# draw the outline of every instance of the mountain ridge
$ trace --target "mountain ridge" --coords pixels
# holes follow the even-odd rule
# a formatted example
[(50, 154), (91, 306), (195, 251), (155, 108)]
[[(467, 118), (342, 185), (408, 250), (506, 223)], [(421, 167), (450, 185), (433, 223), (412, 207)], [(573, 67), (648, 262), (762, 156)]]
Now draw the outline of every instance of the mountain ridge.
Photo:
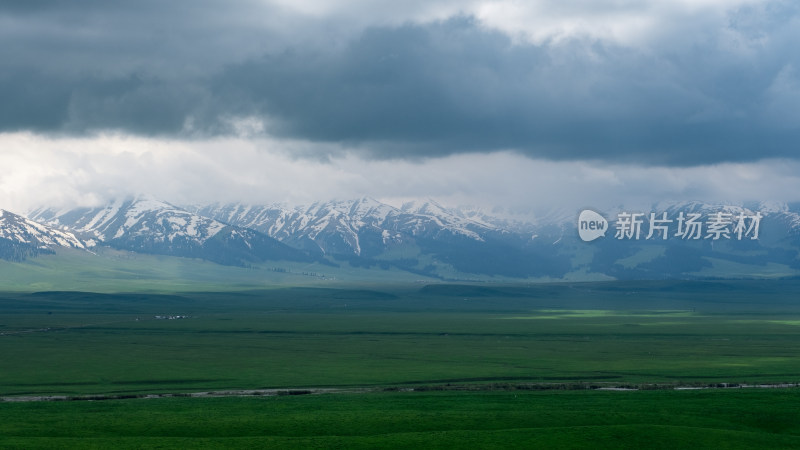
[[(405, 203), (398, 207), (367, 197), (349, 200), (319, 201), (304, 205), (224, 203), (178, 206), (146, 196), (112, 202), (103, 207), (62, 210), (43, 208), (32, 211), (30, 217), (82, 238), (90, 245), (105, 245), (125, 250), (205, 259), (223, 264), (243, 265), (275, 260), (324, 261), (328, 264), (378, 269), (392, 268), (436, 278), (455, 278), (464, 276), (551, 279), (573, 279), (588, 276), (619, 278), (683, 278), (724, 276), (726, 271), (737, 276), (797, 275), (800, 270), (800, 209), (785, 203), (724, 204), (692, 201), (655, 203), (646, 211), (619, 207), (602, 212), (610, 226), (604, 239), (589, 243), (580, 241), (577, 231), (577, 212), (553, 210), (540, 217), (509, 214), (472, 207), (447, 207), (430, 198)], [(650, 212), (669, 215), (673, 223), (679, 213), (696, 213), (710, 217), (718, 213), (751, 215), (763, 210), (762, 231), (757, 240), (685, 240), (670, 234), (669, 239), (645, 239)], [(619, 213), (638, 213), (643, 222), (642, 239), (617, 239), (612, 231)]]
[(86, 250), (87, 245), (70, 232), (59, 230), (5, 210), (0, 210), (0, 258), (13, 261), (19, 261), (31, 256), (36, 256), (43, 253), (52, 253), (55, 248), (62, 247)]
[(173, 205), (150, 197), (136, 197), (122, 200), (117, 200), (103, 207), (91, 208), (79, 208), (63, 211), (45, 208), (40, 208), (31, 212), (32, 218), (54, 227), (74, 231), (95, 245), (107, 245), (113, 248), (148, 253), (201, 258), (222, 264), (241, 265), (270, 259), (311, 260), (308, 256), (257, 231), (227, 224), (195, 214)]

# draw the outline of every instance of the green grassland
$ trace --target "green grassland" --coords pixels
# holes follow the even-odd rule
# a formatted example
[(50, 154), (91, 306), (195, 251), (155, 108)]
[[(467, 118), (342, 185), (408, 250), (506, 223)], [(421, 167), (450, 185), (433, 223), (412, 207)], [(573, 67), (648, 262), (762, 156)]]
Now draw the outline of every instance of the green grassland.
[(298, 286), (335, 285), (343, 282), (366, 281), (376, 283), (412, 282), (417, 280), (432, 281), (429, 277), (413, 274), (395, 269), (371, 269), (352, 267), (344, 262), (332, 264), (273, 261), (257, 263), (245, 267), (220, 265), (204, 260), (169, 256), (142, 254), (106, 248), (96, 248), (94, 253), (78, 250), (63, 249), (52, 255), (44, 255), (18, 262), (0, 260), (0, 291), (33, 292), (57, 290), (101, 292), (138, 292), (161, 293), (216, 291), (236, 291), (252, 289), (267, 289), (277, 286)]
[[(654, 383), (764, 383), (800, 381), (800, 310), (796, 304), (797, 281), (731, 281), (723, 282), (630, 282), (513, 286), (433, 285), (383, 286), (382, 291), (361, 286), (346, 288), (288, 288), (230, 293), (152, 294), (96, 294), (72, 292), (5, 294), (0, 302), (0, 395), (67, 395), (175, 392), (216, 389), (255, 389), (296, 387), (373, 386), (510, 381), (524, 383), (567, 382)], [(170, 320), (155, 317), (178, 315), (186, 318)]]
[(796, 406), (800, 398), (799, 390), (740, 390), (718, 391), (639, 391), (635, 392), (575, 391), (454, 392), (341, 394), (235, 398), (176, 398), (117, 400), (89, 402), (0, 403), (0, 445), (4, 448), (317, 448), (603, 448), (791, 448), (800, 446), (800, 423)]
[(797, 408), (800, 393), (797, 389), (757, 390), (742, 389), (723, 391), (653, 391), (619, 392), (597, 391), (431, 392), (347, 394), (235, 398), (174, 398), (71, 402), (7, 403), (0, 406), (0, 447), (9, 448), (414, 448), (672, 448), (795, 448), (800, 446), (800, 423)]
[[(600, 442), (609, 447), (718, 447), (719, 442), (737, 448), (800, 446), (799, 388), (674, 391), (669, 387), (800, 382), (800, 280), (741, 280), (530, 284), (470, 284), (366, 283), (211, 292), (156, 293), (8, 292), (0, 294), (0, 383), (0, 446), (5, 448), (60, 447), (234, 447), (273, 446), (362, 448), (391, 445), (440, 448), (501, 447), (587, 447)], [(116, 398), (226, 390), (334, 388), (344, 393), (296, 396), (132, 399), (95, 401), (11, 402), (13, 398), (37, 396), (99, 396)], [(640, 387), (633, 392), (600, 391), (595, 388), (614, 386)]]

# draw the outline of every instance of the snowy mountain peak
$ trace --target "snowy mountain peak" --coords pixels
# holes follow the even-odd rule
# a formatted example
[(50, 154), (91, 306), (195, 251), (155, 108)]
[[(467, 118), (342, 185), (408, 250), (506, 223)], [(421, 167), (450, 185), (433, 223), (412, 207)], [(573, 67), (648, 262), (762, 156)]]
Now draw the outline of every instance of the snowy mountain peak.
[[(9, 247), (13, 258), (37, 254), (36, 249), (50, 245), (70, 245), (80, 248), (81, 242), (64, 230), (73, 230), (78, 237), (95, 238), (99, 244), (129, 251), (208, 259), (222, 264), (249, 265), (269, 260), (300, 261), (323, 261), (327, 264), (400, 269), (428, 276), (450, 276), (454, 274), (479, 274), (491, 276), (568, 278), (574, 275), (625, 278), (716, 276), (734, 263), (748, 273), (795, 275), (800, 268), (800, 205), (770, 202), (734, 204), (690, 201), (637, 205), (640, 209), (624, 205), (599, 211), (612, 222), (618, 212), (667, 213), (672, 218), (682, 213), (698, 213), (706, 217), (722, 212), (736, 215), (762, 213), (759, 239), (716, 241), (705, 238), (695, 240), (669, 239), (620, 240), (609, 236), (590, 246), (580, 241), (576, 232), (578, 211), (562, 208), (536, 215), (531, 211), (484, 210), (478, 207), (448, 207), (430, 199), (406, 203), (398, 208), (368, 197), (351, 200), (320, 201), (305, 206), (226, 204), (180, 207), (148, 196), (115, 201), (105, 206), (62, 211), (38, 210), (31, 214), (31, 221), (4, 212), (0, 218), (0, 252)], [(35, 221), (59, 227), (61, 231), (51, 230)], [(32, 239), (37, 233), (49, 236)]]
[(371, 252), (420, 239), (437, 239), (447, 236), (458, 236), (475, 241), (483, 241), (486, 233), (494, 233), (500, 231), (496, 226), (448, 209), (432, 200), (405, 205), (400, 209), (369, 197), (363, 197), (355, 200), (339, 200), (315, 202), (309, 205), (291, 208), (275, 205), (264, 206), (233, 204), (225, 205), (212, 205), (194, 210), (199, 214), (239, 226), (255, 229), (286, 243), (326, 254), (334, 254), (364, 256), (365, 244)]
[(151, 239), (171, 242), (177, 239), (191, 239), (201, 243), (217, 234), (226, 226), (220, 222), (194, 214), (163, 201), (148, 197), (139, 197), (131, 199), (116, 200), (104, 207), (94, 208), (81, 208), (67, 211), (37, 210), (31, 213), (31, 218), (56, 226), (71, 229), (101, 241), (108, 241), (125, 237), (146, 235)]
[(756, 209), (766, 214), (773, 213), (788, 213), (790, 212), (788, 204), (784, 202), (768, 201), (759, 202), (759, 203)]
[(72, 248), (85, 249), (86, 245), (71, 233), (52, 228), (24, 217), (4, 210), (0, 210), (0, 238), (16, 243), (24, 244), (39, 248), (65, 247)]
[(247, 228), (234, 226), (201, 215), (151, 197), (139, 197), (115, 201), (104, 207), (92, 208), (81, 208), (65, 211), (43, 209), (32, 212), (32, 218), (93, 238), (106, 245), (125, 250), (190, 257), (197, 257), (226, 264), (240, 265), (254, 261), (280, 259), (308, 261), (310, 257), (302, 252), (291, 248), (261, 233)]
[(750, 215), (759, 212), (764, 216), (771, 215), (797, 215), (791, 211), (788, 204), (784, 202), (766, 201), (739, 204), (731, 202), (704, 202), (703, 201), (664, 201), (657, 203), (652, 206), (652, 212), (666, 212), (676, 214), (680, 212), (689, 213), (696, 213), (707, 214), (720, 212), (724, 213), (737, 214), (742, 213)]
[(428, 199), (410, 201), (405, 203), (401, 206), (401, 210), (406, 213), (427, 215), (434, 216), (448, 215), (452, 213), (433, 199), (427, 198)]

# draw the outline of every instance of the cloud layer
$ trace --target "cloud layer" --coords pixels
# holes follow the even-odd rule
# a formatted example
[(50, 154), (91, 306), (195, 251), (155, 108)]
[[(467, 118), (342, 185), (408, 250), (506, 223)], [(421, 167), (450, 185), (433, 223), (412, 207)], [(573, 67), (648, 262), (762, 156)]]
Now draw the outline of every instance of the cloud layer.
[(607, 210), (621, 205), (646, 208), (663, 200), (696, 200), (740, 203), (751, 201), (800, 201), (800, 162), (793, 160), (764, 160), (757, 163), (733, 163), (687, 167), (664, 167), (629, 164), (532, 159), (512, 152), (462, 154), (422, 161), (365, 159), (340, 151), (340, 155), (325, 161), (292, 158), (291, 153), (264, 151), (276, 144), (302, 153), (314, 143), (224, 138), (196, 142), (112, 135), (83, 138), (48, 138), (28, 133), (0, 134), (0, 166), (14, 169), (0, 171), (0, 208), (22, 213), (39, 206), (57, 207), (96, 206), (115, 198), (145, 193), (175, 203), (240, 202), (260, 204), (308, 204), (318, 200), (347, 199), (370, 196), (399, 206), (405, 200), (432, 197), (447, 205), (465, 205), (525, 212), (538, 216), (554, 210), (567, 214), (587, 206)]
[(270, 140), (271, 147), (287, 154), (324, 158), (409, 159), (509, 151), (537, 160), (584, 161), (643, 166), (702, 166), (800, 156), (800, 54), (793, 48), (800, 39), (799, 7), (793, 1), (662, 1), (460, 2), (452, 1), (396, 2), (336, 1), (276, 2), (203, 0), (162, 2), (148, 0), (127, 4), (100, 1), (62, 2), (0, 2), (0, 81), (0, 132), (28, 131), (53, 136), (129, 135), (198, 143), (209, 138)]

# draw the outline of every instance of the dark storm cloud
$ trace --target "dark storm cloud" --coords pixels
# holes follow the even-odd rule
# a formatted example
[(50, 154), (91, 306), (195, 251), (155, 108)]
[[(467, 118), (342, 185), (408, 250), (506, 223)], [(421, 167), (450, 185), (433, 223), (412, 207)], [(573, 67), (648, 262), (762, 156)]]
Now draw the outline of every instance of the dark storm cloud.
[(25, 129), (48, 132), (53, 131), (82, 133), (88, 130), (119, 129), (138, 134), (176, 133), (182, 129), (188, 112), (201, 110), (200, 104), (206, 95), (205, 88), (180, 83), (140, 78), (134, 74), (125, 77), (99, 78), (90, 76), (72, 79), (60, 79), (56, 76), (28, 70), (21, 70), (0, 75), (0, 96), (3, 104), (0, 108), (0, 124), (5, 131)]
[[(248, 11), (226, 7), (226, 2), (207, 0), (166, 2), (145, 0), (134, 2), (85, 1), (66, 2), (37, 0), (28, 2), (0, 2), (0, 79), (0, 130), (11, 131), (29, 129), (34, 131), (80, 133), (109, 129), (148, 135), (183, 133), (188, 119), (204, 115), (210, 98), (209, 79), (225, 64), (243, 59), (270, 36), (247, 18)], [(267, 10), (248, 8), (252, 12), (267, 14)]]
[(230, 68), (218, 78), (217, 92), (231, 92), (229, 98), (248, 99), (257, 113), (280, 118), (284, 134), (326, 141), (367, 142), (370, 152), (389, 157), (401, 154), (438, 155), (464, 151), (515, 149), (530, 155), (559, 159), (608, 158), (671, 164), (695, 164), (762, 157), (796, 155), (797, 128), (780, 129), (764, 119), (765, 94), (786, 61), (759, 61), (757, 68), (749, 61), (713, 61), (703, 52), (664, 58), (601, 43), (569, 42), (557, 45), (513, 45), (505, 35), (480, 28), (471, 20), (463, 18), (429, 26), (409, 26), (368, 30), (340, 53), (324, 54), (291, 50)]
[(432, 22), (372, 26), (329, 45), (309, 44), (314, 33), (331, 27), (325, 18), (296, 17), (277, 8), (252, 3), (204, 2), (139, 2), (125, 10), (107, 2), (36, 2), (14, 9), (1, 2), (2, 40), (13, 43), (0, 50), (0, 130), (82, 133), (110, 128), (143, 135), (198, 136), (232, 133), (235, 118), (263, 118), (271, 135), (328, 143), (337, 141), (375, 158), (418, 157), (511, 149), (531, 156), (555, 159), (596, 159), (654, 164), (685, 165), (800, 156), (796, 143), (800, 133), (800, 77), (800, 58), (793, 48), (799, 37), (796, 9), (741, 10), (728, 15), (725, 28), (703, 27), (702, 17), (692, 24), (672, 24), (659, 36), (640, 46), (581, 36), (537, 42), (513, 42), (509, 36), (466, 15)]

